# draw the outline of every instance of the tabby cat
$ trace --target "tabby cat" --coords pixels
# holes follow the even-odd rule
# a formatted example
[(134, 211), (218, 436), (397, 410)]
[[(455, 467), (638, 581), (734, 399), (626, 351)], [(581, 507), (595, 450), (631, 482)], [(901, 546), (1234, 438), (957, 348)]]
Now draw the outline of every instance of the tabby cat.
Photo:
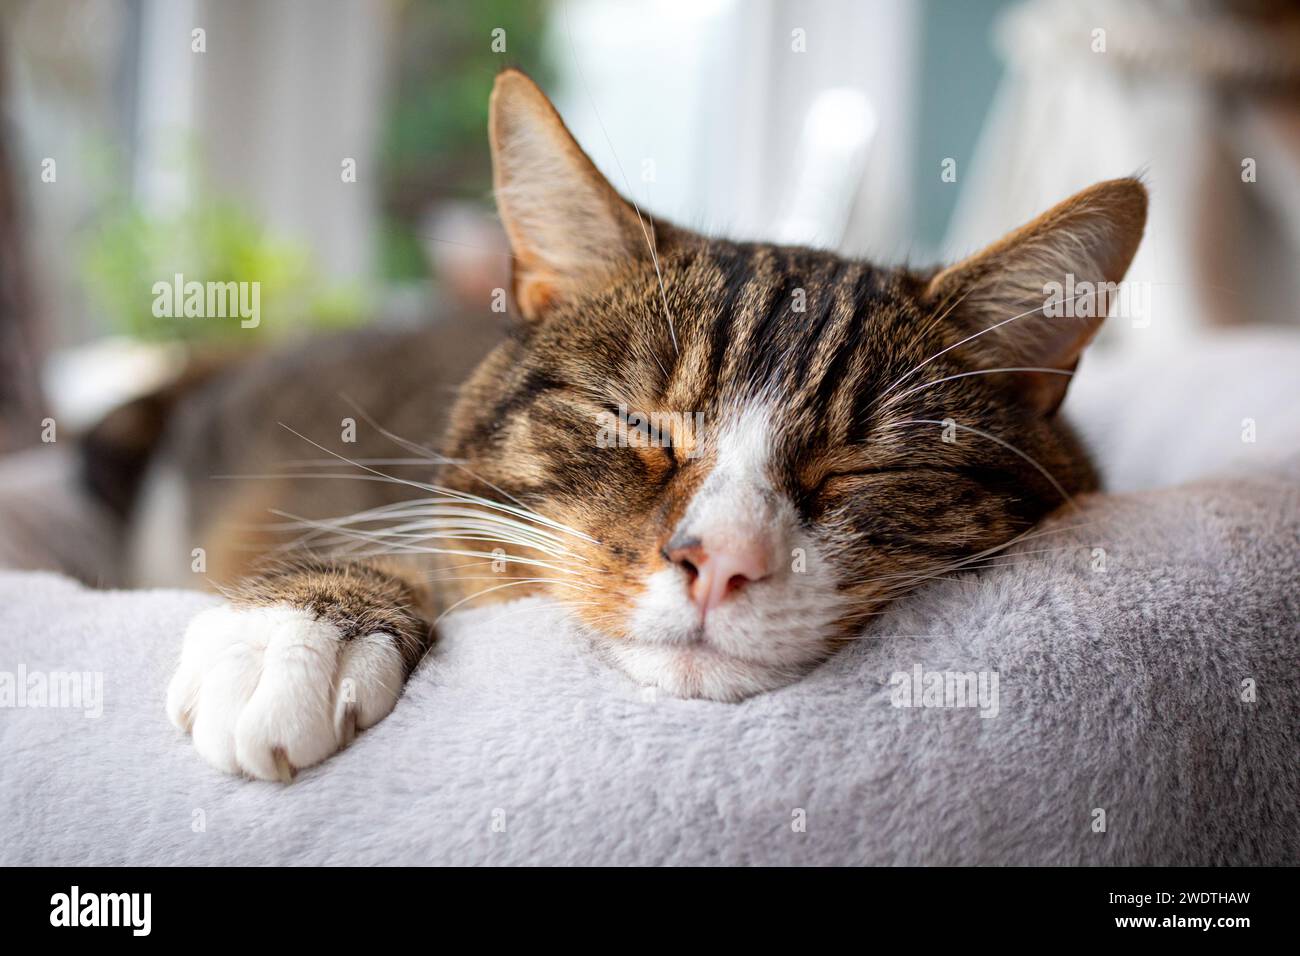
[[(570, 609), (598, 652), (636, 681), (682, 696), (734, 701), (791, 682), (853, 638), (884, 604), (921, 582), (997, 552), (1098, 480), (1081, 445), (1056, 413), (1081, 352), (1101, 323), (1096, 303), (1068, 318), (1046, 318), (1049, 284), (1120, 282), (1144, 231), (1146, 190), (1131, 178), (1101, 183), (1069, 199), (980, 253), (940, 271), (880, 267), (817, 250), (711, 239), (642, 215), (601, 176), (531, 79), (510, 69), (495, 80), (489, 122), (496, 202), (512, 248), (517, 319), (500, 341), (487, 321), (470, 328), (353, 332), (213, 376), (170, 413), (131, 515), (140, 539), (159, 549), (158, 532), (175, 536), (152, 565), (187, 570), (192, 548), (206, 549), (208, 576), (228, 598), (191, 621), (166, 707), (205, 760), (226, 772), (280, 780), (329, 756), (391, 711), (408, 676), (434, 642), (438, 616), (462, 604), (539, 594)], [(458, 365), (478, 348), (488, 353), (457, 391)], [(355, 442), (338, 440), (343, 419), (355, 421)]]

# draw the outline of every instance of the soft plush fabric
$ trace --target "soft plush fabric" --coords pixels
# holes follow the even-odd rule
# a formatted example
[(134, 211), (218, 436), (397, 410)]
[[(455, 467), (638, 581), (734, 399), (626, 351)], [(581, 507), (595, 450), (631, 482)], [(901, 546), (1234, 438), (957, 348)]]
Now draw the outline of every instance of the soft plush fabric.
[[(1297, 668), (1297, 551), (1300, 497), (1294, 478), (1257, 478), (1098, 500), (1055, 525), (1074, 527), (1026, 546), (1067, 549), (929, 587), (887, 614), (855, 645), (794, 686), (736, 705), (654, 698), (596, 660), (553, 613), (528, 602), (482, 609), (456, 618), (438, 655), (417, 672), (393, 714), (338, 756), (286, 786), (225, 778), (201, 762), (163, 714), (164, 688), (186, 619), (211, 598), (177, 592), (94, 592), (53, 574), (0, 574), (0, 670), (103, 672), (103, 716), (69, 709), (0, 710), (0, 863), (1283, 863), (1300, 861), (1300, 672)], [(997, 671), (999, 710), (894, 708), (891, 674), (924, 671)], [(1105, 547), (1104, 571), (1096, 570), (1093, 547)], [(1254, 681), (1254, 701), (1243, 700), (1245, 680)]]
[[(544, 601), (492, 606), (449, 618), (445, 642), (415, 675), (393, 714), (342, 753), (285, 786), (226, 778), (203, 763), (163, 713), (164, 690), (185, 624), (212, 597), (180, 592), (100, 592), (51, 573), (0, 571), (0, 673), (96, 672), (102, 675), (102, 716), (84, 716), (82, 708), (0, 708), (0, 864), (573, 863), (609, 864), (1066, 863), (1173, 864), (1300, 863), (1300, 566), (1300, 459), (1280, 454), (1279, 430), (1296, 410), (1293, 372), (1275, 364), (1271, 394), (1292, 397), (1281, 410), (1268, 394), (1242, 400), (1263, 423), (1258, 446), (1241, 448), (1236, 406), (1203, 438), (1202, 471), (1231, 473), (1182, 485), (1083, 499), (993, 568), (935, 582), (892, 608), (858, 641), (798, 684), (736, 705), (655, 697), (602, 664)], [(997, 716), (970, 708), (897, 707), (896, 676), (917, 669), (998, 675)], [(1125, 448), (1123, 407), (1140, 423), (1155, 414), (1129, 379), (1128, 392), (1080, 389), (1089, 424)], [(1153, 439), (1157, 460), (1129, 468), (1129, 488), (1197, 473)], [(1207, 410), (1227, 385), (1198, 383)], [(1178, 410), (1165, 401), (1169, 427), (1177, 428)], [(1115, 411), (1111, 432), (1096, 424)]]

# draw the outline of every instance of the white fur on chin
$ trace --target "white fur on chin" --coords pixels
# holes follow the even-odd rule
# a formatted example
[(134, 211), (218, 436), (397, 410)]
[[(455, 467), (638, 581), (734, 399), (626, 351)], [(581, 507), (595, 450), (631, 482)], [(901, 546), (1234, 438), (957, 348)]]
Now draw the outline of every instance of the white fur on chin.
[(610, 642), (607, 648), (616, 664), (633, 679), (645, 685), (656, 687), (675, 697), (686, 698), (702, 698), (731, 703), (786, 685), (801, 675), (803, 668), (766, 665), (730, 657), (705, 644), (666, 646), (632, 642)]

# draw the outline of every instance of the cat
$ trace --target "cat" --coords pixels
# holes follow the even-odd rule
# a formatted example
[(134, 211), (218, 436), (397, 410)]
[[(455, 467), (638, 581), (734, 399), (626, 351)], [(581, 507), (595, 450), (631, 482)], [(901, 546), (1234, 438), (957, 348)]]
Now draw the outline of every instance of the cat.
[[(1143, 184), (1127, 178), (1095, 184), (970, 258), (941, 269), (884, 268), (819, 250), (710, 239), (642, 214), (599, 174), (541, 90), (522, 72), (507, 69), (496, 78), (488, 109), (495, 198), (512, 250), (515, 321), (500, 340), (488, 321), (405, 331), (367, 329), (206, 376), (165, 414), (147, 405), (159, 436), (146, 453), (122, 457), (144, 484), (129, 509), (137, 527), (170, 534), (169, 566), (182, 565), (199, 544), (226, 599), (192, 619), (165, 706), (205, 761), (226, 772), (279, 781), (326, 758), (391, 712), (410, 673), (434, 643), (439, 616), (462, 606), (538, 593), (567, 608), (602, 656), (636, 681), (679, 696), (735, 701), (794, 681), (859, 633), (884, 605), (928, 578), (973, 564), (1020, 540), (1046, 516), (1099, 484), (1084, 448), (1057, 412), (1081, 353), (1100, 325), (1105, 307), (1047, 319), (1045, 289), (1064, 282), (1119, 283), (1144, 232), (1147, 198)], [(333, 440), (345, 418), (354, 422), (355, 441)], [(487, 352), (458, 390), (460, 365)]]

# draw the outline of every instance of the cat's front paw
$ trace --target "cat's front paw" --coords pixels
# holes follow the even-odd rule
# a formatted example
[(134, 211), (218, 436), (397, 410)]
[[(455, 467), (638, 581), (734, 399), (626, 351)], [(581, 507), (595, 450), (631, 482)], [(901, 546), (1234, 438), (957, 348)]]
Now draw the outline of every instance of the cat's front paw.
[(167, 709), (172, 722), (192, 735), (195, 748), (206, 761), (228, 773), (288, 782), (295, 770), (317, 763), (348, 744), (357, 729), (364, 729), (384, 718), (394, 706), (404, 680), (403, 662), (391, 635), (380, 633), (344, 640), (339, 628), (305, 610), (286, 605), (244, 606), (225, 604), (201, 612), (191, 621), (185, 636), (181, 662), (168, 688)]

